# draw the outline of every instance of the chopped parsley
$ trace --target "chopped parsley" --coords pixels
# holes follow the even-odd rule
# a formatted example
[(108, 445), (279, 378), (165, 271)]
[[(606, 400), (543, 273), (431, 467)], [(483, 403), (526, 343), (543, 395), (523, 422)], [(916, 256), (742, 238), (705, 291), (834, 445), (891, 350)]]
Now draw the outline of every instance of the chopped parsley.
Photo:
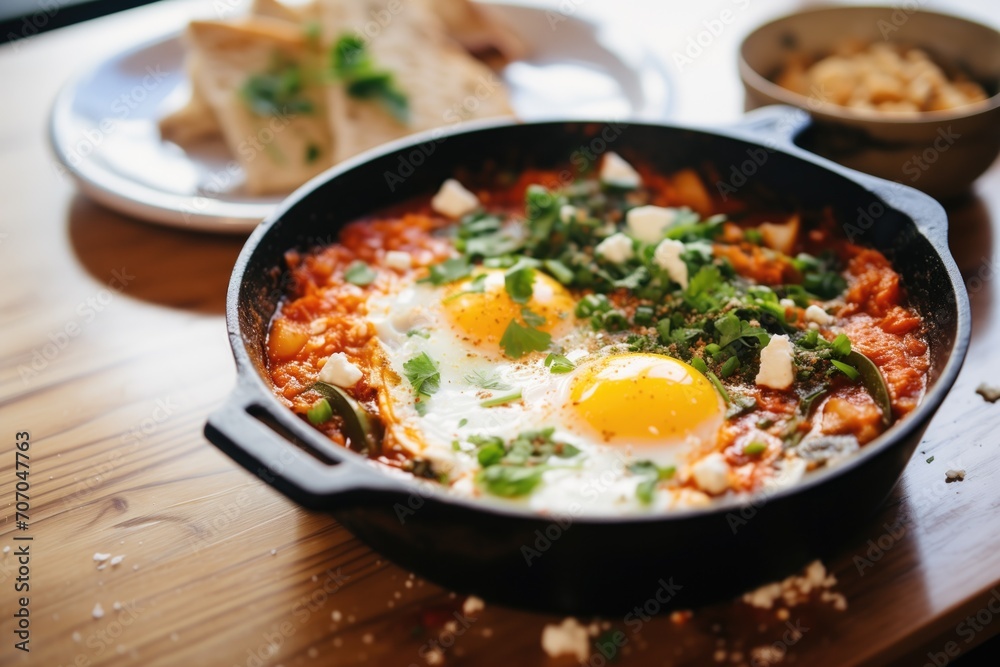
[(530, 352), (543, 351), (549, 347), (551, 340), (550, 334), (530, 326), (523, 326), (515, 320), (511, 320), (504, 332), (499, 342), (506, 355), (512, 358), (517, 359)]
[(425, 351), (404, 363), (403, 367), (405, 375), (413, 388), (417, 398), (415, 404), (418, 412), (422, 415), (426, 413), (426, 401), (440, 389), (440, 374), (436, 364)]
[(330, 57), (330, 67), (335, 78), (344, 83), (348, 95), (357, 99), (378, 101), (399, 123), (408, 124), (410, 119), (408, 98), (399, 88), (392, 73), (377, 67), (362, 38), (348, 34), (341, 36), (331, 48)]
[(557, 353), (551, 353), (544, 359), (544, 366), (549, 369), (551, 373), (556, 374), (568, 373), (576, 368), (575, 364), (565, 356)]
[(535, 265), (538, 263), (526, 259), (522, 259), (516, 264), (505, 272), (505, 288), (511, 299), (517, 303), (526, 304), (531, 298), (533, 294), (533, 285), (535, 277)]
[(503, 497), (515, 497), (529, 494), (541, 481), (543, 473), (552, 467), (547, 463), (551, 457), (571, 458), (579, 454), (580, 450), (572, 445), (553, 440), (554, 428), (523, 432), (508, 442), (497, 436), (469, 436), (468, 441), (474, 445), (476, 457), (482, 469), (476, 476), (477, 483), (491, 494)]
[(472, 268), (468, 257), (462, 256), (448, 259), (438, 264), (429, 266), (429, 275), (420, 281), (425, 282), (438, 286), (457, 281), (470, 275)]
[(310, 114), (314, 112), (313, 102), (305, 95), (304, 76), (300, 67), (294, 63), (276, 63), (270, 71), (252, 75), (245, 81), (240, 91), (242, 99), (253, 114), (262, 117), (281, 116), (299, 114)]
[(464, 376), (464, 380), (471, 385), (488, 390), (497, 390), (501, 391), (511, 389), (511, 386), (503, 382), (494, 374), (476, 370)]

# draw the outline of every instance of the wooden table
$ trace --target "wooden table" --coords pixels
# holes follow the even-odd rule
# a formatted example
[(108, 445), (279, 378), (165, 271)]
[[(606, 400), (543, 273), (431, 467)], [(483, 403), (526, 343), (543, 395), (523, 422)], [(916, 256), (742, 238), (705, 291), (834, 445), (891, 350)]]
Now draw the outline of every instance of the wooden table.
[[(542, 627), (559, 619), (487, 605), (467, 628), (441, 625), (464, 600), (381, 559), (329, 517), (304, 511), (238, 467), (203, 439), (202, 424), (234, 384), (223, 314), (226, 281), (243, 240), (170, 230), (129, 220), (87, 201), (56, 170), (45, 144), (46, 113), (58, 87), (71, 73), (126, 44), (180, 25), (196, 12), (211, 13), (208, 1), (161, 3), (0, 47), (0, 75), (5, 91), (0, 128), (0, 311), (3, 356), (0, 365), (0, 496), (4, 509), (0, 546), (30, 546), (30, 654), (14, 650), (18, 565), (12, 552), (0, 557), (0, 665), (278, 665), (427, 665), (429, 642), (438, 641), (446, 664), (572, 664), (571, 658), (548, 659), (539, 647)], [(849, 604), (846, 613), (820, 601), (791, 609), (788, 621), (804, 630), (786, 649), (785, 663), (820, 665), (921, 665), (966, 651), (1000, 631), (1000, 621), (988, 607), (1000, 579), (1000, 513), (998, 507), (1000, 404), (988, 404), (974, 392), (978, 384), (1000, 376), (1000, 294), (995, 279), (1000, 263), (995, 237), (1000, 229), (1000, 165), (976, 184), (974, 195), (950, 208), (953, 248), (970, 287), (975, 323), (968, 363), (888, 503), (828, 564)], [(680, 120), (727, 123), (739, 117), (742, 102), (733, 58), (740, 37), (764, 18), (795, 7), (793, 2), (701, 2), (665, 10), (651, 2), (563, 3), (564, 10), (635, 24), (671, 70)], [(705, 665), (732, 658), (789, 637), (785, 620), (737, 602), (697, 610), (686, 623), (659, 617), (632, 635), (619, 619), (605, 619), (629, 639), (620, 664)], [(671, 55), (724, 8), (733, 6), (736, 18), (689, 68), (678, 69)], [(15, 433), (30, 432), (30, 528), (15, 528)], [(982, 16), (990, 10), (968, 0), (946, 6)], [(965, 482), (945, 484), (948, 468), (967, 469)], [(95, 551), (125, 558), (99, 568)]]

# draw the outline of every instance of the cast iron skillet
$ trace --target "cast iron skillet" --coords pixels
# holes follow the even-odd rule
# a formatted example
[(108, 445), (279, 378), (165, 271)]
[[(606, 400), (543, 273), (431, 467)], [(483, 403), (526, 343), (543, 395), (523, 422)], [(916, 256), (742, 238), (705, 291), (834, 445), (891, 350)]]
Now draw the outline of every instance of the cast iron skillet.
[[(752, 113), (739, 129), (709, 131), (677, 126), (577, 122), (487, 123), (431, 133), (384, 146), (334, 168), (305, 185), (251, 235), (237, 262), (228, 291), (227, 318), (239, 383), (225, 406), (211, 415), (205, 430), (208, 439), (253, 473), (302, 505), (327, 511), (372, 548), (433, 582), (498, 603), (565, 613), (623, 613), (638, 607), (650, 610), (690, 606), (739, 593), (759, 583), (784, 577), (850, 534), (888, 495), (961, 367), (970, 333), (969, 300), (947, 245), (945, 212), (934, 200), (916, 191), (843, 168), (793, 146), (789, 138), (798, 125), (779, 108)], [(489, 162), (514, 167), (551, 167), (608, 150), (643, 158), (664, 172), (711, 161), (731, 186), (749, 173), (748, 187), (761, 187), (812, 209), (833, 205), (839, 219), (855, 224), (860, 240), (885, 252), (903, 277), (911, 300), (927, 320), (932, 362), (928, 394), (916, 410), (847, 462), (812, 474), (794, 487), (754, 498), (750, 503), (723, 502), (707, 510), (628, 518), (547, 517), (450, 496), (407, 475), (390, 472), (358, 454), (336, 446), (281, 404), (268, 388), (265, 348), (266, 328), (287, 288), (283, 252), (332, 242), (342, 224), (396, 202), (432, 192), (460, 166), (474, 170)]]

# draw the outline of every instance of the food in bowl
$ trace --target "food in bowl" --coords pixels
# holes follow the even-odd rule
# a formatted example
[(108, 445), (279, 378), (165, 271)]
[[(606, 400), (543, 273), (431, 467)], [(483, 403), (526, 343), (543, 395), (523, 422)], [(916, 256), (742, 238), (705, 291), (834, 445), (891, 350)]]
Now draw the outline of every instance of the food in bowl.
[(785, 210), (757, 202), (715, 198), (694, 168), (663, 174), (609, 152), (596, 170), (584, 173), (556, 169), (459, 175), (444, 182), (436, 194), (348, 224), (331, 245), (285, 255), (292, 286), (271, 323), (267, 340), (268, 372), (275, 392), (288, 406), (336, 442), (366, 453), (380, 464), (440, 483), (459, 497), (487, 497), (544, 512), (581, 510), (591, 514), (659, 512), (710, 505), (712, 499), (792, 485), (810, 470), (850, 456), (920, 404), (930, 363), (922, 316), (909, 306), (899, 276), (881, 252), (848, 242), (831, 211)]
[(945, 72), (924, 50), (888, 43), (865, 44), (859, 40), (849, 40), (842, 43), (833, 54), (816, 60), (799, 51), (791, 54), (775, 82), (801, 95), (855, 109), (904, 114), (949, 110), (986, 101), (988, 97), (983, 87), (958, 71)]

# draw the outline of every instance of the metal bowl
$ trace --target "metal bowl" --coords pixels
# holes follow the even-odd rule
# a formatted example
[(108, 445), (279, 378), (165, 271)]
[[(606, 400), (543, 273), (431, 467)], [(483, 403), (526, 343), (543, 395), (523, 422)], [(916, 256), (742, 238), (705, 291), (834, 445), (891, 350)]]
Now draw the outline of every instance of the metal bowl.
[[(771, 21), (750, 33), (740, 46), (739, 69), (746, 92), (746, 109), (772, 104), (791, 105), (807, 111), (816, 122), (795, 139), (796, 143), (852, 168), (917, 188), (939, 198), (963, 194), (1000, 154), (1000, 32), (970, 20), (922, 10), (899, 7), (834, 7), (808, 10)], [(923, 48), (941, 63), (959, 67), (993, 94), (985, 103), (944, 111), (905, 116), (853, 109), (794, 92), (772, 82), (793, 51), (818, 56), (829, 54), (843, 41), (852, 37), (866, 43), (890, 42)]]
[[(930, 419), (954, 381), (964, 356), (971, 327), (965, 286), (947, 248), (945, 211), (927, 195), (839, 167), (789, 144), (787, 134), (795, 129), (781, 114), (753, 115), (742, 130), (709, 131), (677, 126), (593, 122), (487, 123), (419, 136), (384, 146), (336, 167), (304, 186), (250, 237), (237, 262), (229, 288), (227, 318), (239, 383), (226, 404), (211, 416), (205, 430), (208, 439), (257, 476), (306, 507), (326, 510), (373, 549), (433, 582), (504, 604), (568, 613), (621, 612), (654, 600), (658, 609), (699, 604), (787, 574), (840, 541), (883, 501), (903, 470)], [(266, 368), (265, 344), (268, 325), (287, 289), (284, 252), (332, 242), (343, 224), (392, 204), (432, 192), (459, 167), (475, 170), (488, 163), (513, 168), (557, 166), (569, 159), (593, 160), (609, 148), (667, 171), (711, 161), (721, 175), (757, 156), (754, 184), (812, 210), (832, 205), (840, 219), (858, 223), (859, 240), (885, 252), (903, 276), (911, 301), (926, 318), (931, 360), (928, 392), (919, 407), (843, 464), (812, 473), (794, 487), (742, 501), (718, 501), (709, 508), (658, 515), (618, 517), (548, 516), (451, 495), (435, 485), (394, 471), (333, 443), (286, 407), (273, 395)]]

